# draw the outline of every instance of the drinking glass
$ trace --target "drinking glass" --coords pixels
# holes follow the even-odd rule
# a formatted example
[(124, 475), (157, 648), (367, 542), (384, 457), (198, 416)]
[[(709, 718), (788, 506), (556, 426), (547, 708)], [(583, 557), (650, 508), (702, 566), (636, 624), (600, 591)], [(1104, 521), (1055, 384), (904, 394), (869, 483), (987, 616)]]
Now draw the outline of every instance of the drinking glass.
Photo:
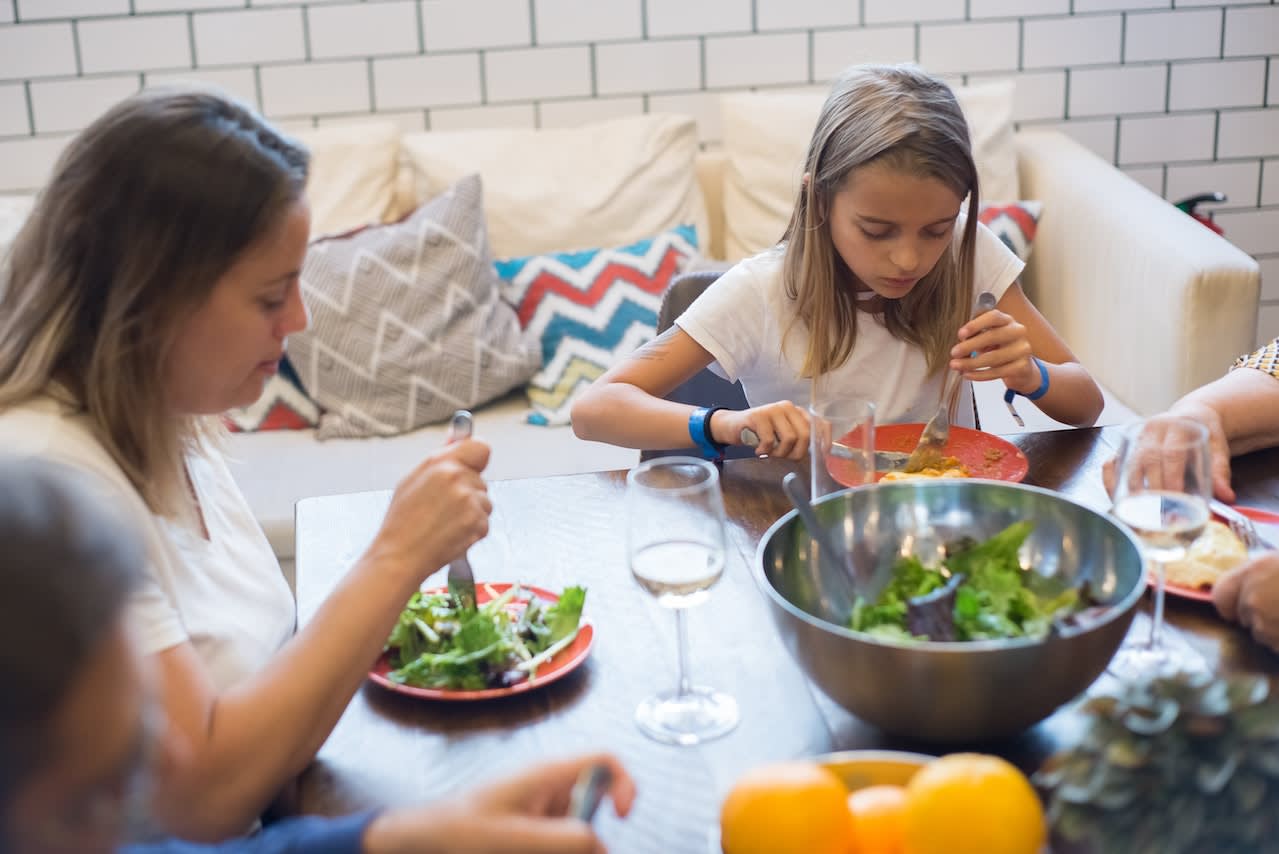
[(874, 450), (875, 432), (874, 404), (868, 400), (854, 397), (834, 397), (826, 400), (817, 400), (809, 406), (810, 430), (811, 499), (815, 501), (822, 496), (841, 489), (873, 482), (875, 473)]
[(645, 699), (636, 710), (635, 719), (642, 732), (658, 741), (683, 745), (697, 744), (726, 734), (736, 726), (739, 716), (736, 701), (729, 695), (705, 686), (694, 686), (689, 676), (685, 610), (707, 601), (710, 589), (723, 575), (726, 548), (724, 511), (717, 467), (707, 461), (688, 457), (663, 457), (645, 461), (628, 473), (626, 495), (627, 554), (632, 574), (642, 588), (675, 613), (678, 662), (678, 680), (675, 688)]
[(1188, 546), (1201, 534), (1209, 518), (1209, 503), (1212, 488), (1207, 428), (1193, 420), (1163, 414), (1135, 424), (1124, 433), (1116, 459), (1116, 477), (1112, 513), (1138, 535), (1155, 574), (1154, 611), (1148, 640), (1137, 645), (1126, 644), (1117, 654), (1109, 669), (1124, 676), (1166, 668), (1171, 656), (1161, 642), (1164, 611), (1165, 563), (1183, 557)]

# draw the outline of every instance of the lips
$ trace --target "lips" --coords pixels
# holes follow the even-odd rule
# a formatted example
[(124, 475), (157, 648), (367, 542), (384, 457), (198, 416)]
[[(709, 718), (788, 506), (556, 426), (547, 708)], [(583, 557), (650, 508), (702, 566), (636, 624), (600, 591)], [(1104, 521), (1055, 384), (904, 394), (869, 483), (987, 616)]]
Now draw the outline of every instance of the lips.
[(896, 287), (907, 287), (912, 285), (918, 280), (915, 278), (885, 278), (884, 281)]

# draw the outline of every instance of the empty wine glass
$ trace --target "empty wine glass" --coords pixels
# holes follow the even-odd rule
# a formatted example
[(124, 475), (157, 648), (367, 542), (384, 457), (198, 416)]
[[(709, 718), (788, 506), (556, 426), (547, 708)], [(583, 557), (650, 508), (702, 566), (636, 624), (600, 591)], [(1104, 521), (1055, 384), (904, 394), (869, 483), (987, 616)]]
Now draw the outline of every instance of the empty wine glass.
[(641, 587), (675, 613), (678, 660), (677, 687), (644, 700), (636, 710), (635, 720), (647, 736), (668, 743), (691, 745), (724, 735), (735, 727), (739, 719), (737, 704), (731, 696), (708, 687), (692, 685), (688, 669), (685, 609), (704, 603), (723, 573), (725, 560), (725, 519), (718, 471), (712, 463), (689, 457), (662, 457), (643, 462), (628, 474), (626, 496), (627, 553), (632, 574)]
[(1188, 546), (1201, 534), (1209, 518), (1209, 502), (1212, 490), (1207, 429), (1194, 420), (1163, 414), (1134, 425), (1125, 432), (1116, 459), (1116, 477), (1112, 513), (1134, 531), (1141, 540), (1155, 574), (1154, 611), (1149, 637), (1144, 644), (1122, 646), (1109, 668), (1122, 675), (1135, 675), (1168, 666), (1170, 655), (1161, 641), (1164, 610), (1165, 563), (1183, 557)]

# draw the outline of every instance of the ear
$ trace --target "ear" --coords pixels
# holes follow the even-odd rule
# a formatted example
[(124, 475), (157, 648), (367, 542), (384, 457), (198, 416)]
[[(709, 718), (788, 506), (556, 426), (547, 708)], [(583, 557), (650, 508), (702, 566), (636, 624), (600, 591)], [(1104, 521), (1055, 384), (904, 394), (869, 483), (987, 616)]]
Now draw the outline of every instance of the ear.
[(807, 190), (809, 188), (811, 177), (811, 172), (805, 172), (802, 176), (802, 184), (803, 188)]

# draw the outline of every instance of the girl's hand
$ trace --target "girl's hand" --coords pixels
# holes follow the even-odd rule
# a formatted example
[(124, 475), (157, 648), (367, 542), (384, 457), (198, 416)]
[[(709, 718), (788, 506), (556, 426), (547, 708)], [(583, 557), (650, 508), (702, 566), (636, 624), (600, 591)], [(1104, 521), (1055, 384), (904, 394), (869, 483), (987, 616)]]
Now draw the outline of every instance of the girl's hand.
[(720, 410), (713, 414), (710, 424), (712, 435), (716, 442), (728, 445), (742, 444), (741, 434), (746, 427), (753, 431), (760, 441), (753, 449), (757, 455), (799, 460), (804, 458), (808, 451), (809, 437), (809, 419), (806, 411), (789, 401), (780, 401), (742, 411)]
[(995, 308), (971, 320), (960, 328), (958, 335), (959, 343), (951, 351), (950, 367), (961, 372), (969, 381), (984, 381), (1002, 379), (1007, 387), (1021, 393), (1032, 393), (1039, 388), (1041, 381), (1039, 369), (1032, 358), (1033, 354), (1026, 327), (1010, 315)]

